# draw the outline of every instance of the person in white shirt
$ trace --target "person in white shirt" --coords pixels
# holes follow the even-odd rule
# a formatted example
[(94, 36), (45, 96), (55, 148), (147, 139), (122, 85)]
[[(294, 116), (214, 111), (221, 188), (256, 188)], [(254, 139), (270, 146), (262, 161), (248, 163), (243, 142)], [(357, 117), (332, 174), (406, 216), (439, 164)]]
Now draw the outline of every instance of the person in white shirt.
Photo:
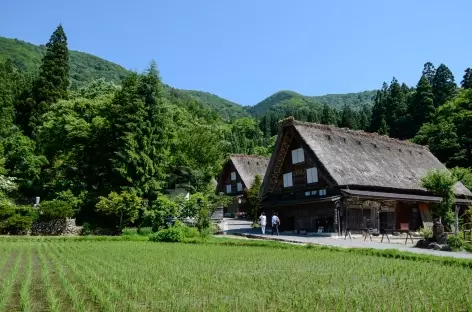
[(267, 220), (266, 221), (266, 216), (264, 212), (262, 212), (260, 217), (259, 217), (261, 229), (262, 230), (262, 234), (265, 235), (266, 222)]
[(280, 224), (280, 219), (278, 217), (276, 212), (274, 212), (271, 220), (272, 222), (272, 231), (271, 235), (272, 235), (276, 232), (278, 236), (279, 234), (279, 228), (278, 228)]

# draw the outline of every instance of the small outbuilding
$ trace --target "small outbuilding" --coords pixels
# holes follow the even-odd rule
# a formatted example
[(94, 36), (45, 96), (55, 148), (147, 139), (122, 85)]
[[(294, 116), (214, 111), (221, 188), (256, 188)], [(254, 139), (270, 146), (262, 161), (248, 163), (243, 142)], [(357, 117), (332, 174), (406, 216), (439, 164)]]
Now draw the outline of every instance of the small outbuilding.
[(243, 193), (244, 189), (252, 187), (256, 175), (260, 175), (263, 180), (269, 160), (269, 158), (260, 156), (252, 155), (232, 154), (223, 167), (221, 172), (218, 177), (217, 192), (225, 194), (232, 197), (232, 202), (229, 206), (225, 208), (225, 214), (235, 214), (242, 212), (247, 212), (246, 209)]

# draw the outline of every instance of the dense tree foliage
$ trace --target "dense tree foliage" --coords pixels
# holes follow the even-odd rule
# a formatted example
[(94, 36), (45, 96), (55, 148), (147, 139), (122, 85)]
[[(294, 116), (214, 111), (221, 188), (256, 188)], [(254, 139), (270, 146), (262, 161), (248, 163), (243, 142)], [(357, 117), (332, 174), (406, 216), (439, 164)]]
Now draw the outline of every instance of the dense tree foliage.
[(472, 89), (460, 90), (458, 95), (450, 101), (438, 108), (434, 116), (431, 121), (423, 125), (414, 139), (417, 143), (428, 145), (430, 149), (436, 156), (450, 167), (460, 166), (461, 167), (472, 167)]

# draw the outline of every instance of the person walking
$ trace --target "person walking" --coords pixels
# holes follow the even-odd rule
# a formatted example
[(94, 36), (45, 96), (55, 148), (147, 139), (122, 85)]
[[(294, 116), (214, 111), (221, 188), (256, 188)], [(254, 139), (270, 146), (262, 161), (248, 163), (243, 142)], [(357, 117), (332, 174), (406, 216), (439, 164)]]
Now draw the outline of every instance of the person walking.
[(262, 229), (262, 234), (265, 235), (265, 231), (267, 219), (265, 214), (266, 213), (262, 212), (260, 218), (259, 216), (261, 231)]
[(275, 235), (274, 234), (275, 231), (279, 237), (279, 230), (280, 220), (276, 212), (274, 212), (272, 216), (271, 222), (272, 224), (272, 231), (271, 235)]

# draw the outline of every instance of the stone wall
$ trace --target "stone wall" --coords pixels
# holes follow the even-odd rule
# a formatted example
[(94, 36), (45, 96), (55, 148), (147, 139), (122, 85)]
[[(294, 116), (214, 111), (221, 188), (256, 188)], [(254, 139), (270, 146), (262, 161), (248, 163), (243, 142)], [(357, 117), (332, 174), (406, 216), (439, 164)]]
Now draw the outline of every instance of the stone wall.
[(45, 221), (40, 221), (33, 223), (30, 231), (30, 235), (36, 236), (41, 235), (80, 235), (82, 231), (82, 227), (76, 226), (75, 219), (57, 219), (59, 220)]

